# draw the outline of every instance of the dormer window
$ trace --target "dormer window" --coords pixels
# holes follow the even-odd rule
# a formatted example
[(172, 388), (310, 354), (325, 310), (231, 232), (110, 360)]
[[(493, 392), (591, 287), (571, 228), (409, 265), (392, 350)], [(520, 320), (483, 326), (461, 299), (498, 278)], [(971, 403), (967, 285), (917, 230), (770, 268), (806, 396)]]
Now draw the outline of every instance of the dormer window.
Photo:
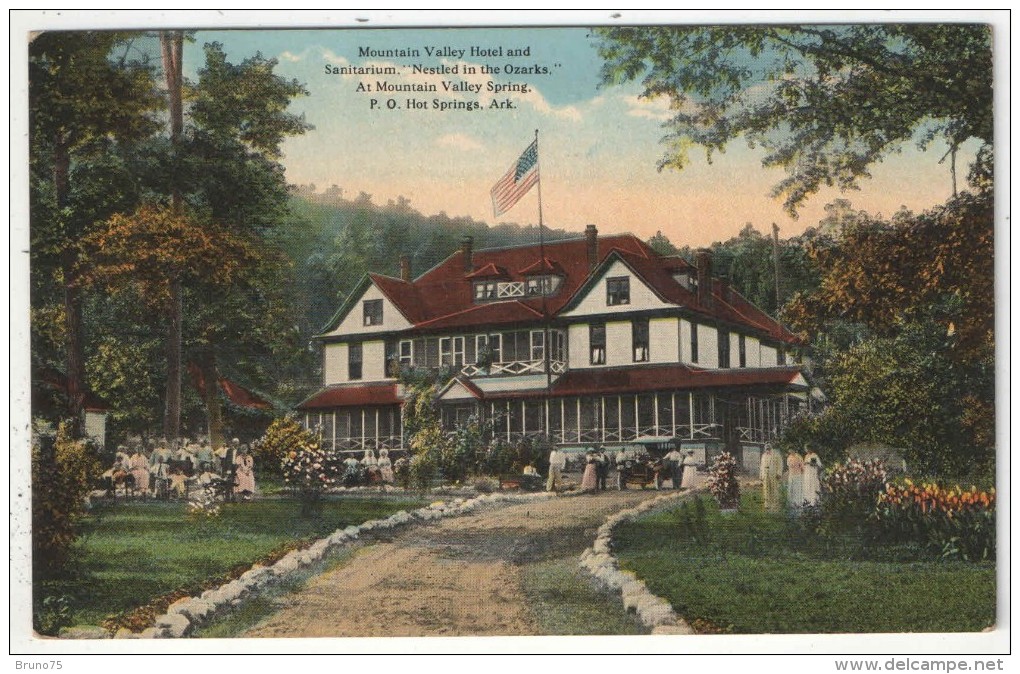
[(528, 278), (526, 282), (526, 295), (531, 296), (539, 296), (543, 295), (548, 296), (554, 294), (558, 288), (562, 279), (558, 276), (550, 275), (545, 276), (539, 276)]
[(375, 326), (382, 325), (383, 321), (383, 303), (381, 299), (376, 300), (367, 300), (363, 302), (364, 326)]
[(696, 279), (690, 272), (684, 271), (673, 274), (673, 278), (677, 283), (687, 290), (692, 291), (696, 291), (697, 287)]
[(497, 281), (479, 281), (474, 283), (474, 298), (476, 302), (481, 301), (493, 300), (497, 298)]
[(629, 277), (607, 278), (607, 306), (626, 305), (630, 303), (629, 281)]

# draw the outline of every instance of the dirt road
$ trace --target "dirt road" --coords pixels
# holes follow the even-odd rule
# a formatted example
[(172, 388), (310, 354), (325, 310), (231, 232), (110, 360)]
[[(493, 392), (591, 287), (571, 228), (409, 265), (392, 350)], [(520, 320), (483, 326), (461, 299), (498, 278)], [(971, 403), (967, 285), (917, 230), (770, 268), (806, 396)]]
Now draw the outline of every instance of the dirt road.
[(426, 526), (417, 526), (364, 546), (345, 564), (311, 579), (302, 590), (286, 598), (282, 609), (241, 636), (250, 637), (433, 636), (490, 635), (534, 635), (543, 633), (522, 590), (522, 573), (528, 565), (559, 558), (576, 558), (591, 544), (595, 531), (606, 516), (655, 495), (653, 491), (630, 491), (563, 497), (485, 510)]

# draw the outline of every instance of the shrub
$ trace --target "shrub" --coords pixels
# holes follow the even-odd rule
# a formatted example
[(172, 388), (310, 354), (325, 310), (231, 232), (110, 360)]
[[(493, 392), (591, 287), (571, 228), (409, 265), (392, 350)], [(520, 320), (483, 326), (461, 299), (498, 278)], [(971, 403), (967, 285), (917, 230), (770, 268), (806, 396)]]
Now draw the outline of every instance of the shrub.
[(93, 451), (85, 441), (72, 439), (67, 424), (61, 424), (52, 443), (42, 440), (33, 444), (32, 463), (33, 564), (37, 573), (44, 577), (55, 573), (64, 566), (79, 534), (79, 527), (88, 510), (88, 495), (101, 473), (101, 466)]
[(878, 502), (879, 495), (885, 490), (887, 477), (886, 468), (881, 460), (860, 461), (853, 458), (844, 463), (833, 466), (823, 477), (821, 487), (822, 533), (833, 533), (855, 529), (862, 532), (867, 520), (874, 512)]
[(293, 451), (297, 451), (308, 445), (310, 439), (315, 439), (314, 435), (304, 429), (292, 413), (284, 417), (275, 419), (269, 426), (264, 435), (252, 444), (252, 454), (257, 466), (280, 475), (283, 460)]
[(879, 497), (875, 517), (884, 535), (899, 540), (914, 540), (941, 557), (976, 561), (996, 558), (995, 507), (995, 490), (980, 491), (975, 487), (965, 491), (961, 487), (943, 488), (935, 484), (917, 485), (905, 479), (902, 484), (890, 484)]
[(720, 508), (727, 509), (738, 508), (740, 501), (740, 492), (737, 477), (737, 463), (734, 457), (728, 452), (723, 452), (715, 458), (710, 471), (708, 484), (710, 492), (716, 500)]
[(304, 431), (298, 443), (281, 461), (281, 470), (286, 485), (293, 490), (301, 502), (303, 515), (310, 515), (317, 511), (323, 494), (328, 490), (336, 486), (341, 475), (342, 466), (335, 455), (319, 447), (318, 438)]

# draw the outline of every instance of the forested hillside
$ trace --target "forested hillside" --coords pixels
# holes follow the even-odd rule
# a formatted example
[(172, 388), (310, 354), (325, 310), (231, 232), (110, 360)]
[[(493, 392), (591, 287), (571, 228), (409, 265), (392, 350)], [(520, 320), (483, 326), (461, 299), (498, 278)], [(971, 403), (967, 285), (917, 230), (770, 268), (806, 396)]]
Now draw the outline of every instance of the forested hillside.
[[(301, 304), (303, 320), (302, 330), (312, 335), (323, 326), (364, 273), (369, 271), (399, 277), (399, 256), (410, 255), (413, 275), (418, 276), (458, 250), (462, 236), (473, 236), (475, 248), (525, 244), (539, 241), (538, 226), (521, 226), (514, 224), (491, 226), (467, 217), (452, 217), (444, 213), (427, 216), (415, 210), (406, 198), (378, 205), (364, 192), (351, 196), (335, 185), (320, 193), (312, 184), (292, 189), (288, 222), (279, 232), (281, 247), (294, 264), (295, 300)], [(544, 234), (547, 240), (577, 236), (581, 233), (546, 227)]]

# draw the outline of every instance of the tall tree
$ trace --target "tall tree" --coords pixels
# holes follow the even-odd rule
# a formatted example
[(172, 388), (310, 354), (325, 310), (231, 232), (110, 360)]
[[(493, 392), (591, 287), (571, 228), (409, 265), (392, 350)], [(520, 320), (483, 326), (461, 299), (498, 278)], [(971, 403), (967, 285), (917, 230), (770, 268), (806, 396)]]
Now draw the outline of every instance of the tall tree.
[(64, 319), (65, 359), (73, 437), (81, 437), (83, 424), (84, 342), (81, 287), (77, 275), (79, 252), (78, 241), (93, 223), (89, 216), (102, 209), (103, 194), (102, 183), (85, 185), (87, 209), (73, 199), (75, 187), (73, 181), (78, 165), (107, 151), (112, 142), (130, 142), (146, 136), (156, 129), (153, 114), (160, 106), (151, 70), (145, 61), (129, 57), (136, 35), (110, 32), (45, 32), (35, 37), (29, 45), (29, 105), (32, 176), (32, 208), (33, 268), (53, 270), (61, 288)]
[(983, 142), (978, 164), (989, 168), (993, 138), (991, 32), (989, 26), (957, 24), (870, 24), (866, 25), (615, 27), (596, 30), (605, 83), (620, 83), (640, 79), (645, 98), (668, 97), (673, 117), (665, 123), (667, 150), (658, 167), (684, 169), (692, 146), (704, 147), (709, 159), (738, 137), (765, 149), (764, 166), (785, 168), (789, 175), (772, 190), (791, 212), (824, 185), (854, 188), (869, 172), (869, 167), (919, 134), (922, 147), (938, 137), (946, 142), (952, 155), (969, 138)]
[[(170, 439), (175, 439), (179, 436), (181, 408), (183, 294), (181, 278), (175, 276), (169, 280), (170, 297), (167, 308), (169, 314), (167, 344), (167, 378), (163, 427), (164, 435)], [(183, 130), (183, 31), (160, 31), (160, 41), (163, 69), (168, 95), (170, 118), (170, 143), (172, 156), (171, 165), (177, 168)], [(183, 206), (182, 195), (178, 185), (174, 184), (171, 190), (173, 208), (180, 214)]]

